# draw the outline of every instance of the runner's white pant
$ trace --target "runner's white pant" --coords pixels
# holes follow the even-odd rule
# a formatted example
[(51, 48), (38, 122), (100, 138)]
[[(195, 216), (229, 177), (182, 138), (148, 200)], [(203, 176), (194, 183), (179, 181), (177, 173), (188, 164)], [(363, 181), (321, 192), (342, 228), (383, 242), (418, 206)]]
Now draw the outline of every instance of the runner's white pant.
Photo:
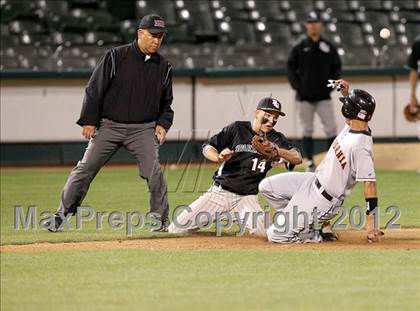
[(324, 188), (318, 189), (314, 182), (316, 178), (314, 173), (304, 173), (294, 172), (292, 173), (283, 173), (266, 178), (260, 183), (259, 188), (260, 193), (264, 196), (272, 207), (277, 210), (277, 217), (274, 222), (267, 231), (267, 236), (269, 241), (280, 243), (291, 243), (304, 241), (305, 237), (309, 239), (314, 231), (314, 211), (316, 207), (316, 219), (320, 222), (330, 219), (336, 215), (341, 205), (342, 201), (334, 198), (330, 201), (321, 194)]
[[(219, 214), (220, 218), (224, 220), (225, 213), (228, 213), (235, 218), (248, 229), (250, 233), (260, 236), (266, 236), (266, 229), (264, 225), (264, 214), (259, 204), (257, 195), (239, 195), (223, 189), (219, 186), (213, 185), (210, 189), (190, 205), (191, 213), (185, 210), (176, 217), (176, 223), (183, 225), (182, 228), (176, 225), (174, 221), (169, 225), (168, 233), (185, 233), (203, 226), (207, 223), (208, 217), (196, 217), (205, 213), (211, 216), (213, 223), (216, 218), (216, 214)], [(189, 224), (185, 226), (188, 222)]]

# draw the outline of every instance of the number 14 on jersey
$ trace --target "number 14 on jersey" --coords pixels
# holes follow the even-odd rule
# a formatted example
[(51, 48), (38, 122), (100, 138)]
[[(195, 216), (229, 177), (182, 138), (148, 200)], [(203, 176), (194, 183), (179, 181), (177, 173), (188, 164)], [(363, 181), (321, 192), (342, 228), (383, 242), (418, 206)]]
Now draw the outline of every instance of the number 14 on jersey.
[(266, 166), (266, 160), (260, 160), (262, 161), (258, 163), (259, 158), (255, 158), (253, 159), (252, 160), (253, 164), (252, 167), (252, 171), (256, 171), (258, 168), (262, 174), (265, 170)]

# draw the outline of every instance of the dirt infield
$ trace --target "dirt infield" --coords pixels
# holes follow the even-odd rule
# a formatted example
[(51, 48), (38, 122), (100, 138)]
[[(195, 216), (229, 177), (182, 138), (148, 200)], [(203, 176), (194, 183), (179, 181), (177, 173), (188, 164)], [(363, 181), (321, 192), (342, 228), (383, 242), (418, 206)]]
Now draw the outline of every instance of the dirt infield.
[(218, 237), (207, 234), (196, 234), (189, 236), (173, 238), (158, 238), (138, 239), (118, 241), (108, 241), (65, 243), (46, 243), (19, 245), (5, 245), (0, 247), (0, 252), (4, 253), (27, 252), (72, 251), (73, 250), (93, 250), (126, 249), (161, 250), (213, 250), (217, 249), (236, 250), (274, 250), (294, 249), (292, 250), (305, 249), (350, 250), (365, 249), (387, 249), (394, 250), (398, 249), (403, 250), (420, 249), (420, 228), (414, 229), (390, 230), (385, 231), (385, 236), (382, 242), (378, 243), (368, 243), (365, 238), (365, 233), (362, 231), (344, 231), (340, 232), (340, 240), (336, 242), (329, 242), (318, 244), (304, 244), (282, 245), (267, 242), (263, 239), (250, 236), (237, 237), (227, 236)]

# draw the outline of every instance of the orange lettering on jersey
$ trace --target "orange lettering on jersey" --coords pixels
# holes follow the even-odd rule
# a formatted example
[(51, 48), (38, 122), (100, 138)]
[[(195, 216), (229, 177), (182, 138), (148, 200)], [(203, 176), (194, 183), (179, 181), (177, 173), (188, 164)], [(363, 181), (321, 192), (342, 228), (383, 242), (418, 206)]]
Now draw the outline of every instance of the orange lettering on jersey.
[(340, 146), (337, 140), (335, 140), (333, 144), (333, 149), (335, 153), (335, 155), (341, 166), (344, 171), (344, 169), (347, 163), (346, 158), (343, 152), (342, 151)]

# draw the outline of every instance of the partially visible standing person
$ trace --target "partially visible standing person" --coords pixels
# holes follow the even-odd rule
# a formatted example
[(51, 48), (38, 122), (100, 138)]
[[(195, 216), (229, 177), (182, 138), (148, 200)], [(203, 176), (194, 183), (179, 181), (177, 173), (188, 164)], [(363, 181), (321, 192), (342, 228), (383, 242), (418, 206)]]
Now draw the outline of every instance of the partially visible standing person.
[(167, 186), (159, 162), (159, 145), (164, 143), (167, 132), (172, 125), (174, 113), (171, 106), (173, 100), (172, 89), (172, 74), (171, 65), (157, 52), (167, 31), (164, 20), (159, 15), (145, 15), (141, 20), (137, 33), (138, 39), (131, 43), (114, 48), (106, 52), (97, 65), (87, 85), (80, 118), (77, 122), (82, 128), (82, 134), (89, 142), (83, 157), (70, 174), (62, 191), (60, 205), (54, 219), (47, 225), (49, 230), (53, 232), (62, 230), (63, 219), (69, 214), (74, 214), (87, 194), (90, 184), (98, 172), (121, 146), (125, 148), (136, 158), (140, 176), (147, 181), (150, 193), (150, 211), (156, 214), (153, 231), (167, 231), (168, 223), (168, 209)]
[[(417, 88), (418, 82), (420, 75), (420, 35), (418, 35), (412, 46), (411, 53), (408, 60), (408, 66), (410, 70), (409, 73), (410, 97), (410, 112), (413, 114), (419, 114), (420, 105), (417, 96)], [(418, 136), (420, 140), (420, 121), (417, 121), (417, 126)], [(420, 173), (420, 167), (416, 172)]]
[(419, 104), (416, 91), (417, 91), (417, 87), (418, 81), (420, 74), (420, 34), (414, 42), (412, 46), (411, 53), (408, 60), (408, 66), (410, 70), (409, 73), (410, 97), (410, 107), (411, 111), (416, 111)]
[(331, 89), (327, 87), (327, 83), (328, 79), (339, 79), (341, 72), (341, 61), (336, 49), (332, 43), (327, 40), (321, 35), (322, 27), (318, 14), (315, 12), (308, 13), (305, 25), (306, 31), (306, 36), (299, 41), (292, 49), (289, 55), (287, 66), (288, 79), (292, 87), (296, 92), (296, 98), (299, 103), (299, 111), (303, 132), (303, 148), (308, 161), (306, 171), (314, 172), (316, 167), (313, 159), (314, 147), (313, 139), (314, 123), (314, 116), (316, 112), (321, 119), (327, 138), (328, 146), (330, 146), (336, 135), (337, 129), (334, 110), (330, 95)]

